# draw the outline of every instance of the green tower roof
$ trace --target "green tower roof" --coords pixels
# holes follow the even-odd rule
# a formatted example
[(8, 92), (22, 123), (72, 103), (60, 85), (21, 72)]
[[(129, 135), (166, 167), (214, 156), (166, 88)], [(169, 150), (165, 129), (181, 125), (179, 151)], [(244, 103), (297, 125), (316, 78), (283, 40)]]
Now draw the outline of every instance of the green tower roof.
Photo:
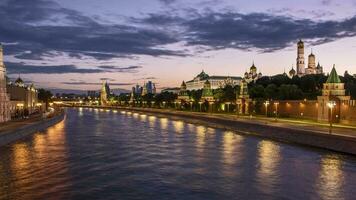
[(336, 65), (334, 65), (330, 74), (328, 78), (326, 83), (341, 83), (341, 81), (336, 71), (335, 66)]

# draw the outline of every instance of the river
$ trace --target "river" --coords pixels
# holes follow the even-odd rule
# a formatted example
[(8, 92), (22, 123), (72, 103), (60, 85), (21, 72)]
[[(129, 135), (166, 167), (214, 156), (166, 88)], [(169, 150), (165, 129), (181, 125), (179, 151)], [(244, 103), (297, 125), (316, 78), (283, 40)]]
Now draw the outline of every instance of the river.
[(78, 108), (80, 109), (68, 109), (66, 119), (55, 126), (20, 141), (0, 148), (0, 199), (145, 199), (299, 199), (354, 199), (356, 195), (356, 157), (287, 143), (277, 142), (256, 137), (240, 135), (234, 132), (205, 127), (167, 118), (129, 112)]

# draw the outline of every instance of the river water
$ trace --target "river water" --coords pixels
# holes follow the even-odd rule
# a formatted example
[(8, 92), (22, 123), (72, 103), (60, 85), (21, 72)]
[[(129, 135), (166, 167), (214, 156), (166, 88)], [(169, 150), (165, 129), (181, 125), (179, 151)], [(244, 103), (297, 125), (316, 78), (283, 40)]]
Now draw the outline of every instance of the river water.
[(66, 119), (57, 125), (23, 140), (0, 148), (0, 199), (152, 199), (300, 199), (356, 199), (356, 158), (332, 152), (285, 143), (276, 142), (255, 137), (240, 135), (236, 133), (153, 116), (129, 112), (92, 109), (68, 109)]

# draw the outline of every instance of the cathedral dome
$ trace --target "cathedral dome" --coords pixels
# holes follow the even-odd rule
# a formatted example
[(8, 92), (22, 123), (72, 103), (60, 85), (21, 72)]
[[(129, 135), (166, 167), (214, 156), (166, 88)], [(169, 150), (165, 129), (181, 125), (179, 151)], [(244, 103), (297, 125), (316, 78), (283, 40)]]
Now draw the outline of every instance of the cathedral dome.
[(296, 72), (293, 67), (292, 68), (289, 72), (290, 77), (291, 76), (293, 76), (297, 73)]
[(19, 77), (18, 77), (15, 82), (16, 87), (17, 86), (19, 86), (23, 87), (24, 85), (24, 84), (23, 80)]
[(250, 70), (257, 70), (256, 66), (254, 64), (253, 62), (253, 64), (250, 68)]

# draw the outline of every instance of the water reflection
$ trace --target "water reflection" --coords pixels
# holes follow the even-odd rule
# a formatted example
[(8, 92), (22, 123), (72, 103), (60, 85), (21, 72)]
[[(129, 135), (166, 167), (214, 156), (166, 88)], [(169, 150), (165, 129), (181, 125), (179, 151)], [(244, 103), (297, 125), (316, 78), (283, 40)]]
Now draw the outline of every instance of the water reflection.
[(168, 119), (166, 118), (160, 118), (160, 123), (161, 129), (167, 129), (168, 125)]
[(174, 128), (177, 133), (183, 133), (184, 129), (184, 122), (182, 121), (174, 121), (172, 122), (174, 127)]
[(154, 116), (149, 116), (148, 119), (149, 123), (151, 127), (155, 126), (155, 123), (157, 118)]
[(206, 127), (202, 126), (196, 126), (196, 145), (198, 153), (202, 153), (204, 151), (206, 135)]
[(148, 120), (147, 119), (147, 115), (143, 114), (141, 114), (139, 115), (141, 120), (144, 121)]
[(264, 140), (262, 140), (258, 145), (258, 160), (259, 166), (257, 170), (257, 180), (259, 184), (261, 190), (267, 193), (273, 193), (273, 189), (276, 189), (276, 186), (279, 182), (279, 173), (278, 169), (280, 162), (280, 148), (275, 142)]
[(83, 108), (81, 107), (80, 106), (78, 114), (80, 117), (83, 116)]
[[(167, 118), (137, 115), (139, 120), (134, 119), (129, 113), (115, 115), (105, 112), (96, 114), (85, 109), (82, 118), (78, 114), (79, 110), (69, 109), (66, 121), (40, 134), (36, 134), (28, 139), (0, 148), (0, 199), (103, 199), (107, 198), (116, 199), (185, 199), (332, 199), (353, 199), (355, 188), (354, 182), (356, 178), (355, 167), (356, 162), (353, 158), (345, 157), (326, 156), (325, 151), (316, 151), (312, 149), (240, 135), (230, 132), (187, 123), (183, 121), (173, 121)], [(301, 171), (290, 170), (297, 166), (304, 174), (297, 174)]]
[(225, 131), (223, 134), (223, 157), (224, 163), (230, 165), (236, 163), (236, 159), (241, 159), (241, 157), (238, 157), (236, 154), (236, 149), (240, 147), (242, 142), (243, 142), (243, 137), (234, 133), (234, 132), (229, 131)]
[(322, 158), (321, 163), (321, 169), (319, 175), (318, 183), (318, 188), (320, 196), (323, 199), (344, 199), (343, 193), (344, 179), (344, 175), (342, 169), (342, 161), (339, 157), (331, 155), (327, 155)]
[(15, 188), (19, 188), (26, 187), (32, 180), (30, 179), (34, 176), (31, 176), (30, 159), (29, 146), (28, 148), (27, 144), (22, 143), (18, 143), (14, 145), (13, 150), (13, 156), (11, 166), (13, 175), (14, 175), (15, 180), (14, 185)]

